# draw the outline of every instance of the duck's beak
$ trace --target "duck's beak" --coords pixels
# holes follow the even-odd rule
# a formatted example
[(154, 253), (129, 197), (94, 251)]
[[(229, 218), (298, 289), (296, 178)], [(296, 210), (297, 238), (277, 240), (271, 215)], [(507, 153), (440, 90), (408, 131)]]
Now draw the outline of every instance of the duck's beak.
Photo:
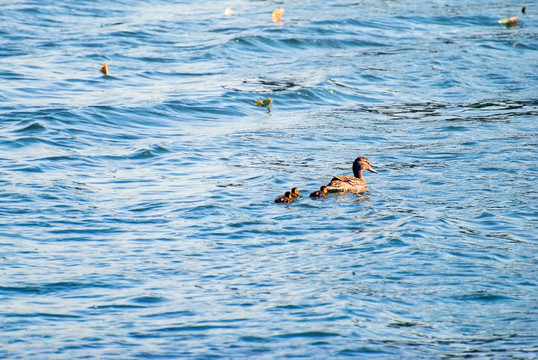
[(369, 167), (370, 168), (366, 169), (372, 172), (377, 174), (377, 170), (376, 172), (373, 168)]

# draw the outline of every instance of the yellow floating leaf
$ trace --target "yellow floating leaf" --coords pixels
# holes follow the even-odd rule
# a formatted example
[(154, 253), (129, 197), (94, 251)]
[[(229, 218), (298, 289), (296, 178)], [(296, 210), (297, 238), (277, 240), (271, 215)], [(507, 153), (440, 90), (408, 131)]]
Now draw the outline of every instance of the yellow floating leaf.
[(103, 65), (100, 69), (100, 73), (101, 71), (104, 75), (108, 75), (109, 74), (107, 64), (105, 61)]
[(272, 21), (274, 22), (278, 22), (280, 21), (282, 16), (284, 12), (284, 9), (280, 8), (278, 8), (274, 10), (272, 14)]
[(232, 9), (228, 7), (227, 7), (224, 12), (224, 13), (226, 16), (230, 16), (234, 15), (234, 13)]
[(264, 101), (256, 100), (256, 104), (257, 106), (268, 107), (270, 106), (273, 100), (270, 98), (266, 98), (268, 99), (262, 100)]
[(260, 100), (256, 100), (256, 105), (258, 106), (267, 108), (268, 111), (266, 112), (270, 113), (271, 109), (270, 110), (270, 106), (273, 100), (270, 98), (268, 98), (262, 101)]

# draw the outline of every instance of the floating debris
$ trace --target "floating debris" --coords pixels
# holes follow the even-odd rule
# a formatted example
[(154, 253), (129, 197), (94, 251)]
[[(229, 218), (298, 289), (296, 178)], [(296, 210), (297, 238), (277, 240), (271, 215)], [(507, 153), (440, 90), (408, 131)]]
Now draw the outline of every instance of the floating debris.
[(525, 14), (526, 14), (526, 6), (523, 6), (521, 10), (522, 13)]
[(278, 8), (274, 10), (272, 14), (272, 21), (275, 22), (280, 22), (281, 20), (281, 18), (284, 12), (284, 9), (280, 8)]
[(270, 106), (272, 103), (272, 98), (268, 98), (262, 101), (260, 100), (256, 100), (256, 105), (258, 106), (265, 107), (269, 110), (266, 112), (270, 113)]
[(101, 71), (104, 75), (108, 76), (109, 74), (107, 65), (106, 60), (103, 65), (100, 69), (100, 73)]
[(257, 99), (256, 104), (259, 106), (267, 107), (271, 105), (272, 101), (271, 97), (266, 99), (262, 101), (258, 100)]
[(517, 15), (516, 17), (508, 18), (504, 18), (499, 20), (498, 23), (500, 24), (504, 24), (508, 26), (515, 25), (517, 23), (518, 19)]
[(229, 7), (227, 7), (224, 12), (224, 13), (226, 16), (230, 16), (234, 15), (234, 14), (233, 10)]

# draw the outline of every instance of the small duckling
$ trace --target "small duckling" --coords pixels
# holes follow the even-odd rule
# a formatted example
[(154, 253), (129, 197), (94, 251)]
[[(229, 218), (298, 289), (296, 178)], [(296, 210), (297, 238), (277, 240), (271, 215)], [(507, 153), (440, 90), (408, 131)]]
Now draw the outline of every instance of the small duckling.
[(319, 190), (312, 192), (310, 195), (311, 198), (318, 198), (327, 196), (328, 192), (328, 191), (326, 186), (321, 186)]
[(293, 203), (293, 197), (291, 192), (289, 191), (288, 190), (285, 194), (280, 196), (276, 198), (274, 202), (277, 203)]
[(298, 198), (302, 196), (300, 194), (298, 188), (294, 187), (291, 190), (291, 194), (293, 198)]

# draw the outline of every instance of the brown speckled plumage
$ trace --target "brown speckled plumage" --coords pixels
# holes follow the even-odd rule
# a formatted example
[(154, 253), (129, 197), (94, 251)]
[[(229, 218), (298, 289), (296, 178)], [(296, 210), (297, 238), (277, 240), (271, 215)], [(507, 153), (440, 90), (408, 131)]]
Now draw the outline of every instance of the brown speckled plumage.
[(336, 175), (327, 186), (327, 190), (330, 192), (344, 192), (361, 193), (366, 191), (368, 187), (363, 177), (362, 172), (363, 170), (367, 170), (372, 172), (377, 173), (371, 166), (367, 158), (365, 157), (361, 156), (356, 158), (353, 164), (353, 172), (354, 176), (344, 175)]
[(293, 200), (292, 193), (288, 191), (285, 194), (280, 196), (276, 198), (274, 202), (277, 203), (293, 203)]
[(326, 186), (322, 186), (321, 185), (320, 190), (315, 191), (310, 194), (310, 197), (315, 198), (323, 197), (327, 196), (328, 193), (327, 188)]

